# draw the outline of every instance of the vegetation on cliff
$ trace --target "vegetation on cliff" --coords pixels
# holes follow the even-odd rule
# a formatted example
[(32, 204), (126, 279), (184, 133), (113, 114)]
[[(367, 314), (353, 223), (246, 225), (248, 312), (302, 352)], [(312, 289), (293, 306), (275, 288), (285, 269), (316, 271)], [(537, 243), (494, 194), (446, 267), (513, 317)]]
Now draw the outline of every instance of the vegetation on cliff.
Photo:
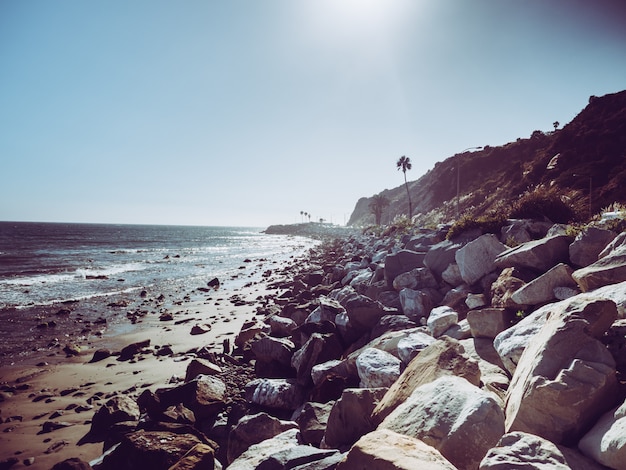
[[(592, 96), (588, 104), (570, 123), (559, 129), (546, 133), (537, 130), (529, 137), (497, 147), (486, 146), (482, 150), (457, 154), (437, 164), (418, 180), (378, 193), (390, 202), (381, 215), (381, 223), (387, 224), (399, 215), (413, 213), (415, 221), (421, 225), (431, 225), (450, 221), (456, 218), (456, 206), (458, 201), (461, 215), (473, 217), (491, 213), (512, 213), (517, 202), (523, 198), (531, 199), (537, 195), (551, 194), (571, 209), (570, 220), (586, 220), (613, 202), (626, 202), (626, 193), (622, 190), (626, 183), (626, 91), (598, 97)], [(348, 222), (351, 226), (368, 226), (375, 222), (370, 206), (372, 197), (364, 197), (359, 200)], [(460, 176), (457, 199), (457, 174), (460, 170)], [(557, 209), (559, 216), (564, 215), (562, 207)]]

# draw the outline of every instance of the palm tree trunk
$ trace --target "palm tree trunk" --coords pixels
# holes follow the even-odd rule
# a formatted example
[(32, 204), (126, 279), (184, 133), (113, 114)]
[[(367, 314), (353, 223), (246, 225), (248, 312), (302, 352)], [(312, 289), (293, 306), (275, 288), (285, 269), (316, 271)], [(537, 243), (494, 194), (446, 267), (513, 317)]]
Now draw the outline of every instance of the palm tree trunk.
[(412, 206), (409, 189), (408, 184), (406, 178), (406, 172), (404, 172), (405, 186), (407, 193), (408, 200), (409, 204), (409, 219), (413, 218), (412, 217)]

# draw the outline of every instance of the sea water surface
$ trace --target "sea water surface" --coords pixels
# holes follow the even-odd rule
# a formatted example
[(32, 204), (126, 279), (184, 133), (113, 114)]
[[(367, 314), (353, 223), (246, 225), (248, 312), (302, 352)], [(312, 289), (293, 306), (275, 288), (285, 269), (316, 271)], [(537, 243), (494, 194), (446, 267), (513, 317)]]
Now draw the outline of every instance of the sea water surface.
[(38, 319), (29, 317), (66, 303), (79, 301), (81, 305), (91, 305), (96, 300), (106, 300), (121, 294), (137, 295), (139, 291), (155, 286), (163, 292), (172, 292), (182, 287), (190, 288), (204, 286), (213, 278), (234, 280), (243, 263), (253, 260), (268, 259), (302, 253), (312, 245), (313, 241), (298, 237), (263, 234), (261, 228), (127, 225), (8, 222), (0, 222), (0, 356), (2, 347), (32, 340), (35, 333)]

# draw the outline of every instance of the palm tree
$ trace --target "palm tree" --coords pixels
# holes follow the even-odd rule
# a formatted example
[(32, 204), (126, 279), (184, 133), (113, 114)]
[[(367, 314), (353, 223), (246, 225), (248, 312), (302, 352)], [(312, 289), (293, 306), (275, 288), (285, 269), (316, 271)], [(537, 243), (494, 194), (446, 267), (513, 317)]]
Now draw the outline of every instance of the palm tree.
[(382, 214), (384, 210), (391, 202), (382, 194), (378, 194), (373, 196), (369, 204), (369, 208), (371, 213), (375, 216), (375, 221), (376, 225), (380, 225), (381, 223)]
[(405, 187), (406, 188), (409, 205), (409, 219), (413, 218), (412, 217), (412, 206), (409, 189), (406, 177), (406, 171), (411, 169), (412, 165), (409, 157), (403, 156), (398, 159), (396, 164), (399, 171), (401, 169), (404, 175)]
[(301, 219), (302, 222), (304, 222), (303, 215), (304, 217), (304, 211), (300, 211)]

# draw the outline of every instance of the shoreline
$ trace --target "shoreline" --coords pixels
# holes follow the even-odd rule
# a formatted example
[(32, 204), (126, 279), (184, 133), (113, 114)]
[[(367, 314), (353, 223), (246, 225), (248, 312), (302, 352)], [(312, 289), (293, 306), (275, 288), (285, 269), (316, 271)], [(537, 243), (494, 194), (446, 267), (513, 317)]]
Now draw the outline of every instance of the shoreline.
[[(110, 397), (120, 393), (136, 398), (145, 390), (152, 391), (184, 378), (187, 365), (198, 349), (205, 348), (218, 357), (223, 351), (225, 339), (232, 345), (243, 324), (257, 314), (264, 300), (276, 287), (269, 287), (296, 265), (308, 259), (309, 246), (275, 259), (253, 260), (239, 273), (223, 281), (219, 289), (199, 290), (195, 285), (170, 295), (161, 302), (153, 302), (153, 298), (140, 299), (144, 313), (136, 317), (134, 325), (120, 314), (126, 307), (115, 315), (120, 321), (111, 322), (100, 335), (92, 334), (77, 342), (77, 355), (64, 353), (64, 349), (73, 339), (70, 334), (51, 349), (31, 353), (17, 363), (0, 365), (1, 435), (0, 464), (14, 462), (9, 468), (50, 468), (56, 463), (74, 456), (89, 462), (103, 453), (103, 442), (85, 442), (93, 414)], [(151, 343), (131, 360), (120, 360), (119, 351), (127, 345), (147, 340)], [(102, 349), (110, 350), (111, 355), (97, 362), (90, 362), (95, 352)], [(241, 391), (235, 384), (228, 393), (234, 401)], [(196, 324), (209, 330), (202, 334), (190, 334)]]

